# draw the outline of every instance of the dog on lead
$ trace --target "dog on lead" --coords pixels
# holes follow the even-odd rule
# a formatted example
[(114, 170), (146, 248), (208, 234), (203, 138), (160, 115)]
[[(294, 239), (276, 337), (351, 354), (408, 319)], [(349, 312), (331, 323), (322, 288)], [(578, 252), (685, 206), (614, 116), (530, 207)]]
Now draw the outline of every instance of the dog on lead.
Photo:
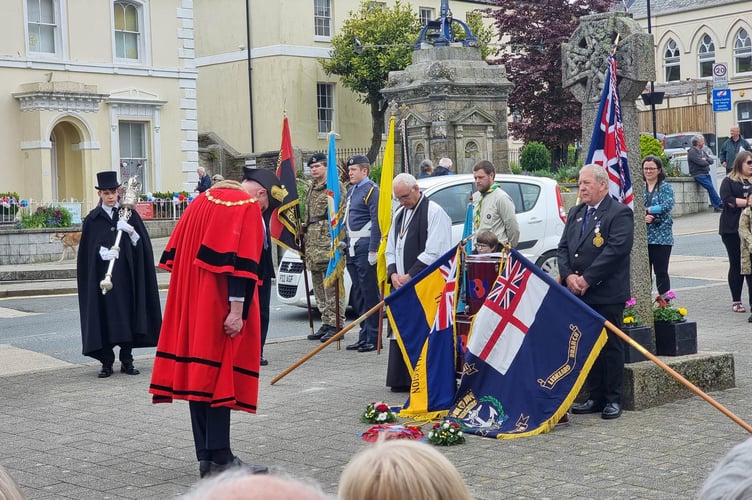
[(81, 239), (82, 233), (81, 231), (74, 232), (54, 233), (50, 237), (50, 242), (61, 241), (63, 248), (61, 256), (58, 262), (62, 261), (65, 259), (69, 249), (72, 250), (74, 257), (77, 252), (76, 248), (79, 244)]

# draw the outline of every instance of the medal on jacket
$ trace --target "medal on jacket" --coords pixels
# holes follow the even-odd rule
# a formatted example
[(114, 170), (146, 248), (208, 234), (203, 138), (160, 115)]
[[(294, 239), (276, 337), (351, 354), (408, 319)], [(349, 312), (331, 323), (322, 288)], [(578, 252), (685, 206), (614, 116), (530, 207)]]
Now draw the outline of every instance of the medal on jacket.
[(598, 221), (594, 229), (595, 235), (593, 239), (593, 244), (596, 248), (600, 248), (604, 243), (605, 241), (602, 236), (600, 232), (600, 221)]

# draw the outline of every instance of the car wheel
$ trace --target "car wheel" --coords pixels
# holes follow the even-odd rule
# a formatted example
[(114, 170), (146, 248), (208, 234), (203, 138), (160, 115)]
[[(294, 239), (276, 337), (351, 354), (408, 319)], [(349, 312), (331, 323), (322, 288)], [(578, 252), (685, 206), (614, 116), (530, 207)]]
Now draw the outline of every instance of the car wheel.
[(557, 255), (556, 251), (552, 250), (543, 254), (537, 261), (536, 264), (539, 267), (546, 273), (550, 276), (555, 279), (559, 278)]

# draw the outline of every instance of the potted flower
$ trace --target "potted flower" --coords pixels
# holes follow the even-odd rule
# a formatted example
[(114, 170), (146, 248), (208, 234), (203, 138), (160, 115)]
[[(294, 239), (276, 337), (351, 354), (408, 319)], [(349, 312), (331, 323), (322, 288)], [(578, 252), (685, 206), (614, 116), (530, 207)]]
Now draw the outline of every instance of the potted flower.
[(677, 297), (673, 290), (669, 290), (665, 294), (657, 296), (653, 303), (653, 311), (656, 340), (656, 351), (657, 355), (674, 356), (697, 353), (697, 338), (696, 323), (686, 321), (687, 309), (673, 305), (672, 301)]
[[(651, 353), (654, 353), (652, 329), (648, 326), (643, 325), (637, 314), (636, 307), (636, 299), (632, 296), (625, 304), (623, 316), (623, 331), (631, 338)], [(632, 363), (646, 361), (646, 357), (631, 345), (625, 345), (625, 363)]]

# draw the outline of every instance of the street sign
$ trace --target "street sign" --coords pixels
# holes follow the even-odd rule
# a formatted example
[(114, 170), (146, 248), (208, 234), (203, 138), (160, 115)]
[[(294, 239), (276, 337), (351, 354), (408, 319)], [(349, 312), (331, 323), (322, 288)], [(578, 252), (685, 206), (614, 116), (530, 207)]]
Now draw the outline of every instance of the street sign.
[(731, 91), (728, 87), (724, 89), (713, 89), (712, 93), (713, 108), (713, 112), (719, 112), (730, 111), (732, 110), (731, 95)]
[(713, 85), (713, 89), (724, 89), (728, 87), (728, 67), (726, 63), (714, 63), (712, 69), (713, 77), (712, 75)]

